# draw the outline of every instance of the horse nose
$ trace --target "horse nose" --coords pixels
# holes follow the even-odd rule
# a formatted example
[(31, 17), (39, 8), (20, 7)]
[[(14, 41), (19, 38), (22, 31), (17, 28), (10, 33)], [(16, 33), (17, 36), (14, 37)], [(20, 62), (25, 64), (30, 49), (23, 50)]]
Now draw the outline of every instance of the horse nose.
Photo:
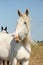
[(14, 39), (18, 39), (19, 37), (16, 33), (14, 36)]
[(19, 37), (17, 34), (15, 36), (14, 34), (14, 38), (16, 42), (19, 42)]

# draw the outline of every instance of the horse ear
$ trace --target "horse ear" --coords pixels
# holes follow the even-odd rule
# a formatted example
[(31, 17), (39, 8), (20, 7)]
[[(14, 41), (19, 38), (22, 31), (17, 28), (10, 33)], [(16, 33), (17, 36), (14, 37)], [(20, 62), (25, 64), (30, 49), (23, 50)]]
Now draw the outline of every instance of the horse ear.
[(1, 27), (1, 30), (3, 30), (3, 27)]
[(25, 14), (28, 16), (29, 13), (28, 10), (27, 8)]
[(18, 14), (21, 18), (22, 14), (18, 9)]
[(6, 26), (4, 30), (7, 30), (7, 28)]

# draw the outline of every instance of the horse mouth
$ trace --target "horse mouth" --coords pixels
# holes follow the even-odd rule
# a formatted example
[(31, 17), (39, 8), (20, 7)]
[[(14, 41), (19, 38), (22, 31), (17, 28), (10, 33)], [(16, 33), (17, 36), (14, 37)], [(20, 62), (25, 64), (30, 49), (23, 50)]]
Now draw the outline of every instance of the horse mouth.
[(15, 38), (13, 39), (17, 42), (15, 43), (19, 43), (20, 41), (20, 39), (19, 38)]
[(19, 36), (15, 35), (14, 38), (14, 39), (18, 44), (20, 42), (21, 38)]
[(17, 41), (16, 39), (16, 43), (19, 43), (18, 39)]

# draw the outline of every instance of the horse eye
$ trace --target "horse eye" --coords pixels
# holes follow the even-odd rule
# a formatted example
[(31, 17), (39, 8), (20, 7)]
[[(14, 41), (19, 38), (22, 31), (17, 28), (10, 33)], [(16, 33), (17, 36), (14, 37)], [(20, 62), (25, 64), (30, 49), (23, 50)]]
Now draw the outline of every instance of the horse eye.
[(24, 24), (27, 24), (25, 21)]

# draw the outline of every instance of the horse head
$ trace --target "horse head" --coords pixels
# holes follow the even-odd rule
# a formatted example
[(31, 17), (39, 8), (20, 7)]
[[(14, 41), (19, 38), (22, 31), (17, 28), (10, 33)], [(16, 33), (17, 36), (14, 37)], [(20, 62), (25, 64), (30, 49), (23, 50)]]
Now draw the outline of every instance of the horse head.
[(17, 20), (17, 24), (14, 37), (17, 42), (22, 40), (26, 38), (28, 34), (30, 29), (29, 30), (30, 25), (30, 21), (29, 12), (27, 8), (25, 12), (26, 13), (21, 13), (18, 9), (18, 14), (20, 18)]

